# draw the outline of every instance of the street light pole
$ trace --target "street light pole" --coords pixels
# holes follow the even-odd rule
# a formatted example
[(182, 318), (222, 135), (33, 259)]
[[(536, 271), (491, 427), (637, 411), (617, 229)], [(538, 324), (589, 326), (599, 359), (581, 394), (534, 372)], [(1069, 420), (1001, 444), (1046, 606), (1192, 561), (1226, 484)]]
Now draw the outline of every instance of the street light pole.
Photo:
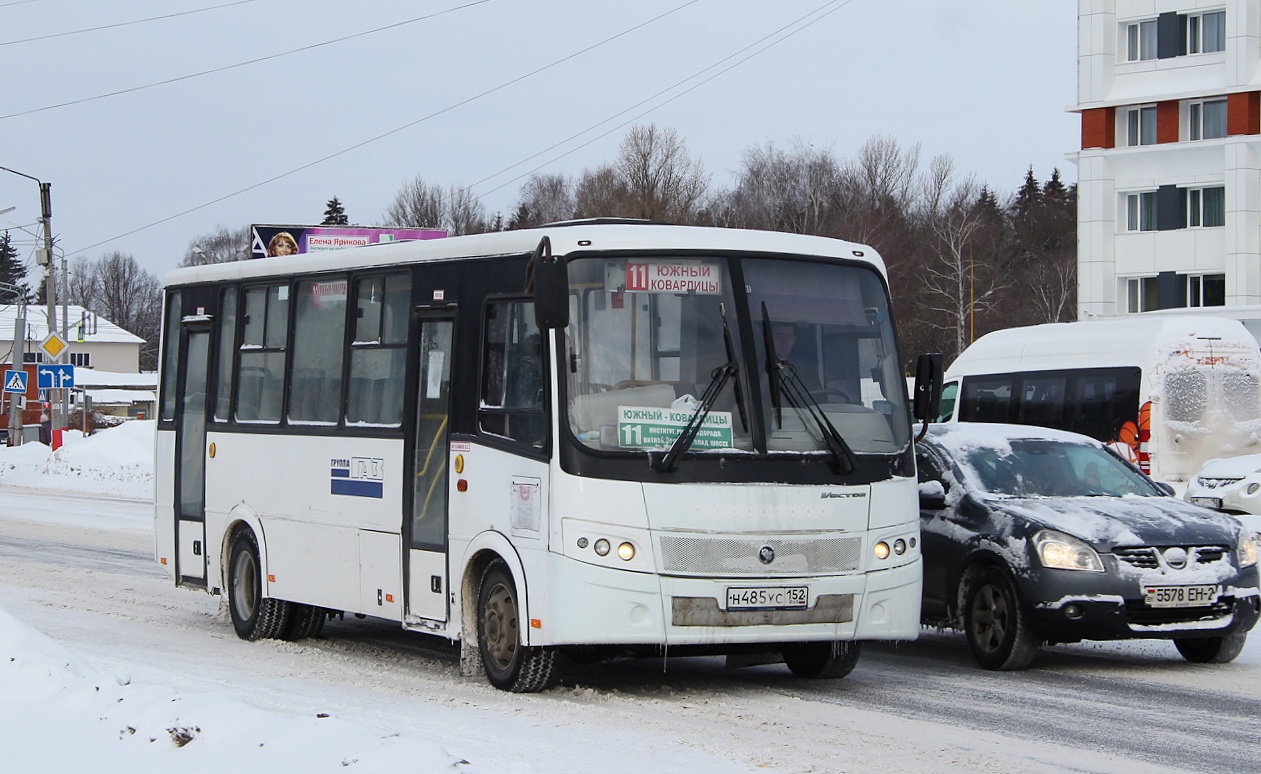
[[(33, 180), (38, 184), (40, 192), (41, 208), (41, 221), (43, 229), (43, 263), (46, 267), (45, 291), (47, 303), (47, 326), (49, 335), (58, 331), (55, 314), (56, 292), (55, 266), (53, 252), (53, 240), (51, 226), (51, 184), (32, 176), (0, 165), (0, 170)], [(55, 402), (50, 401), (52, 425), (54, 429), (61, 429), (64, 425), (66, 418)]]

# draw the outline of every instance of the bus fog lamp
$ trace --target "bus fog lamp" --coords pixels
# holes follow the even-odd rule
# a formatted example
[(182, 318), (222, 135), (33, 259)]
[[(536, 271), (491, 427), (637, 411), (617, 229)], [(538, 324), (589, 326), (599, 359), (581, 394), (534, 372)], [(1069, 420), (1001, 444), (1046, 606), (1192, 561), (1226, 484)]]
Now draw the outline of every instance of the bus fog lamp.
[(906, 542), (902, 539), (897, 539), (893, 545), (893, 550), (895, 554), (900, 555), (904, 554), (907, 548)]
[(596, 540), (593, 547), (596, 554), (603, 557), (607, 555), (610, 551), (610, 542), (606, 539), (603, 538)]
[(629, 561), (633, 559), (636, 553), (635, 548), (630, 542), (623, 542), (618, 545), (617, 552), (618, 557), (624, 561)]
[(877, 559), (882, 560), (887, 559), (890, 554), (890, 547), (888, 543), (884, 541), (880, 541), (874, 545), (874, 553)]

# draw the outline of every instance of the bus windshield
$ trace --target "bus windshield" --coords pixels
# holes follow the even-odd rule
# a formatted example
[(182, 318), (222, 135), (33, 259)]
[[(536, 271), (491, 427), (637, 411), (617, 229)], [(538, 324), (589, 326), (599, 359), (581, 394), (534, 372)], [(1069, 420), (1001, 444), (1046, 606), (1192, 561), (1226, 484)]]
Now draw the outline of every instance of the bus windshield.
[(837, 434), (854, 454), (894, 454), (904, 449), (909, 439), (905, 391), (884, 284), (873, 267), (781, 258), (689, 256), (585, 257), (570, 260), (571, 326), (566, 331), (564, 373), (569, 429), (584, 446), (610, 453), (668, 449), (690, 420), (701, 421), (687, 453), (830, 454), (829, 434)]

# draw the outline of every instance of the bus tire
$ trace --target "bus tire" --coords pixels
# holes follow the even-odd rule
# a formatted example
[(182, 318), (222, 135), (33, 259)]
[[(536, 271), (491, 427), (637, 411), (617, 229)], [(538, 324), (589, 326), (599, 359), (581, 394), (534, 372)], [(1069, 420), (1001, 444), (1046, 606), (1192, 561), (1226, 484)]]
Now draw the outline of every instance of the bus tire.
[(323, 607), (303, 604), (291, 604), (288, 621), (280, 638), (289, 641), (296, 641), (316, 636), (321, 632), (327, 617), (327, 612)]
[(230, 612), (235, 631), (240, 638), (250, 641), (281, 636), (288, 621), (290, 606), (288, 602), (262, 596), (261, 569), (257, 539), (252, 531), (247, 528), (237, 532), (232, 541), (229, 555), (228, 578), (228, 599)]
[(1005, 671), (1026, 669), (1033, 661), (1042, 644), (1029, 629), (1017, 590), (1005, 572), (997, 567), (987, 567), (969, 580), (964, 596), (963, 618), (967, 640), (975, 660), (984, 669)]
[(510, 571), (502, 561), (494, 561), (485, 570), (478, 593), (477, 626), (478, 646), (485, 674), (492, 685), (502, 690), (519, 693), (538, 692), (554, 686), (559, 679), (558, 653), (555, 648), (527, 647), (522, 645), (517, 594)]
[(1174, 640), (1175, 646), (1185, 660), (1195, 663), (1227, 663), (1234, 660), (1242, 651), (1246, 641), (1247, 631), (1223, 636), (1211, 637), (1179, 638)]
[(860, 643), (856, 641), (788, 643), (782, 649), (782, 655), (785, 663), (795, 676), (808, 679), (837, 679), (845, 677), (853, 671), (859, 659), (860, 653)]

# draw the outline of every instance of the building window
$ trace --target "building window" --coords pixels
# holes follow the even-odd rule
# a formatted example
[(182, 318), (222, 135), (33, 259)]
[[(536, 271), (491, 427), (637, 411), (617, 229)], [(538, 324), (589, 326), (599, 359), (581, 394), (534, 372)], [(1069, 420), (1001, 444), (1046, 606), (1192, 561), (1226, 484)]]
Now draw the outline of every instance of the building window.
[(1150, 145), (1157, 143), (1157, 108), (1153, 105), (1127, 109), (1127, 142), (1129, 146)]
[(1188, 205), (1188, 216), (1187, 225), (1191, 227), (1220, 227), (1225, 225), (1225, 195), (1223, 186), (1188, 189), (1187, 201)]
[(1187, 54), (1220, 52), (1225, 50), (1225, 10), (1211, 12), (1187, 16)]
[(1127, 62), (1153, 60), (1157, 58), (1157, 21), (1153, 19), (1127, 24)]
[(1189, 121), (1189, 140), (1195, 140), (1223, 138), (1227, 136), (1227, 99), (1222, 99), (1189, 103), (1188, 115)]
[(1126, 231), (1153, 231), (1157, 229), (1156, 212), (1157, 193), (1154, 191), (1129, 194), (1126, 196), (1127, 214)]
[(1127, 280), (1127, 312), (1132, 313), (1150, 311), (1157, 308), (1157, 277), (1151, 277), (1131, 278)]
[(91, 368), (91, 355), (87, 352), (76, 352), (74, 353), (70, 353), (70, 364), (77, 367)]
[(1192, 307), (1225, 306), (1225, 274), (1207, 274), (1205, 275), (1187, 275), (1188, 288), (1187, 297), (1187, 306)]
[(43, 363), (46, 359), (42, 351), (38, 351), (34, 352), (27, 352), (23, 353), (23, 363)]

